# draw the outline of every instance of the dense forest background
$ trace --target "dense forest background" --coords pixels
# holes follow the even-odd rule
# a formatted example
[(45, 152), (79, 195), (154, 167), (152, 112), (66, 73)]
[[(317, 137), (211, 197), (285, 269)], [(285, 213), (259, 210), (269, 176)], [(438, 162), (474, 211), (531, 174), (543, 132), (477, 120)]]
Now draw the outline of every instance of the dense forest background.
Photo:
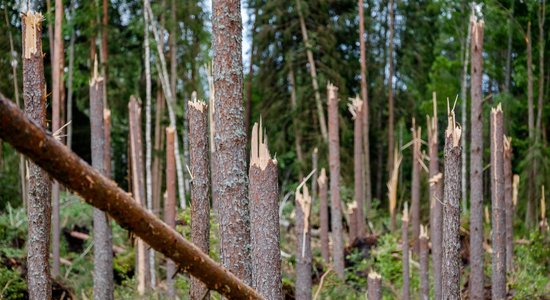
[[(475, 5), (469, 1), (401, 0), (395, 2), (395, 26), (393, 51), (389, 53), (389, 0), (366, 1), (364, 7), (367, 74), (370, 126), (369, 136), (373, 208), (366, 218), (381, 232), (388, 230), (387, 196), (388, 168), (388, 91), (393, 89), (395, 120), (394, 140), (403, 157), (399, 180), (397, 211), (411, 198), (412, 153), (410, 148), (412, 122), (426, 128), (426, 116), (433, 113), (433, 92), (437, 93), (439, 128), (445, 128), (448, 101), (452, 104), (456, 101), (457, 123), (468, 122), (464, 137), (467, 141), (464, 155), (468, 156), (470, 105), (468, 54), (468, 28), (471, 13), (485, 21), (483, 56), (484, 136), (489, 139), (489, 108), (502, 104), (506, 134), (513, 137), (513, 173), (520, 175), (519, 198), (515, 216), (518, 237), (529, 237), (529, 225), (538, 224), (541, 197), (550, 198), (550, 148), (548, 144), (550, 107), (547, 103), (550, 95), (550, 50), (545, 45), (549, 40), (546, 2), (531, 0), (521, 1), (491, 0)], [(353, 201), (353, 118), (347, 107), (349, 98), (361, 93), (358, 5), (356, 0), (310, 0), (306, 1), (260, 0), (243, 0), (242, 11), (247, 15), (243, 33), (245, 41), (244, 102), (247, 132), (251, 132), (253, 122), (262, 118), (269, 141), (269, 148), (278, 160), (281, 199), (291, 193), (312, 168), (312, 153), (318, 148), (319, 167), (328, 168), (328, 147), (320, 133), (317, 107), (311, 81), (307, 51), (311, 50), (316, 61), (321, 97), (326, 102), (327, 94), (325, 87), (330, 81), (339, 88), (341, 177), (341, 194), (344, 204)], [(112, 115), (113, 178), (123, 189), (128, 189), (128, 102), (131, 95), (145, 99), (144, 46), (144, 24), (142, 0), (109, 0), (107, 28), (101, 23), (102, 7), (100, 1), (64, 0), (65, 20), (63, 24), (63, 37), (65, 62), (64, 77), (66, 91), (64, 101), (72, 96), (72, 149), (85, 160), (90, 161), (89, 83), (95, 57), (100, 53), (101, 33), (106, 32), (108, 43), (108, 62), (100, 66), (107, 78), (107, 99)], [(186, 102), (194, 97), (207, 100), (210, 96), (208, 76), (211, 60), (211, 5), (205, 1), (158, 0), (152, 3), (153, 12), (164, 29), (162, 46), (170, 66), (176, 62), (176, 115), (184, 163), (188, 160)], [(0, 92), (11, 99), (16, 99), (15, 81), (21, 95), (21, 11), (26, 10), (26, 1), (2, 0), (0, 4)], [(23, 206), (17, 153), (5, 142), (0, 147), (0, 212), (8, 212)], [(30, 1), (38, 3), (33, 8), (44, 13), (43, 48), (47, 87), (51, 86), (51, 74), (49, 24), (53, 24), (53, 9), (40, 1)], [(421, 203), (423, 223), (428, 223), (429, 210), (427, 173), (423, 172)], [(155, 62), (159, 55), (152, 55), (153, 100), (163, 98)], [(532, 97), (535, 120), (535, 139), (529, 138), (528, 97)], [(297, 6), (299, 2), (309, 36), (309, 44), (304, 43)], [(484, 172), (484, 205), (490, 205), (489, 172)], [(77, 200), (65, 193), (62, 202), (68, 207)], [(169, 125), (168, 115), (159, 118), (163, 128)], [(489, 162), (490, 151), (487, 145), (484, 150), (484, 162)], [(291, 202), (282, 211), (289, 217), (293, 206)], [(468, 214), (468, 200), (464, 198), (463, 214)], [(536, 176), (529, 176), (534, 163), (538, 167)], [(163, 151), (152, 154), (164, 160)], [(67, 121), (68, 112), (63, 108), (63, 120)], [(69, 57), (74, 55), (74, 64), (69, 66)], [(443, 130), (439, 130), (440, 141), (444, 141)], [(63, 214), (77, 213), (74, 207)], [(528, 52), (527, 42), (531, 42), (532, 53)], [(528, 211), (528, 201), (536, 204)], [(313, 217), (313, 226), (317, 226), (317, 217)], [(382, 243), (396, 243), (390, 238)], [(529, 96), (529, 84), (534, 92)], [(542, 186), (548, 187), (544, 196)]]

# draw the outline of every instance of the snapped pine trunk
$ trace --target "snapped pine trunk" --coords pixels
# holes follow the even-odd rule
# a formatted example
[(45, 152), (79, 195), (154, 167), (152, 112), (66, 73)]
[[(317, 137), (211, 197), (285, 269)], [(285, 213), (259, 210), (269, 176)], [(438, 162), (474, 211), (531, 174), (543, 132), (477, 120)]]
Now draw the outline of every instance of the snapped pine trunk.
[(429, 183), (430, 205), (430, 226), (432, 250), (432, 264), (434, 283), (434, 299), (441, 299), (442, 284), (441, 281), (442, 247), (442, 211), (443, 191), (443, 175), (440, 171), (438, 145), (438, 132), (437, 109), (436, 96), (434, 92), (433, 99), (434, 114), (432, 118), (428, 118), (428, 147), (430, 160), (429, 165)]
[[(210, 179), (209, 169), (210, 163), (208, 157), (209, 148), (208, 121), (208, 107), (205, 102), (195, 100), (188, 103), (189, 132), (190, 168), (192, 176), (191, 195), (191, 241), (205, 253), (209, 253), (210, 215), (210, 199), (209, 195)], [(205, 285), (193, 277), (191, 281), (190, 298), (199, 300), (204, 299), (209, 299), (209, 295), (208, 290)]]
[[(27, 251), (27, 275), (29, 294), (29, 299), (33, 300), (44, 299), (51, 299), (52, 292), (49, 262), (50, 230), (51, 216), (50, 195), (51, 181), (46, 171), (29, 161), (27, 177), (28, 182), (27, 189), (28, 242)], [(46, 127), (46, 94), (41, 36), (43, 15), (29, 11), (22, 15), (23, 53), (23, 96), (26, 116), (41, 127)], [(6, 133), (10, 130), (0, 130)], [(31, 143), (34, 147), (39, 144)]]
[(368, 276), (368, 300), (381, 300), (382, 298), (381, 277), (378, 273), (374, 272), (370, 272)]
[[(166, 130), (166, 196), (164, 204), (164, 221), (168, 227), (175, 229), (176, 209), (176, 175), (174, 143), (175, 135), (175, 129), (172, 127), (167, 127)], [(171, 299), (175, 299), (176, 295), (174, 285), (174, 278), (176, 270), (176, 266), (173, 260), (167, 258), (166, 269), (166, 281), (168, 293), (168, 297)]]
[(331, 207), (332, 243), (333, 247), (332, 250), (333, 266), (335, 271), (339, 278), (344, 279), (344, 246), (342, 226), (342, 212), (340, 196), (340, 170), (339, 133), (338, 93), (338, 89), (333, 85), (329, 83), (327, 86), (328, 95), (329, 133), (329, 155), (330, 177)]
[(470, 22), (471, 32), (471, 131), (470, 158), (470, 262), (470, 296), (472, 300), (479, 300), (483, 299), (484, 291), (483, 257), (484, 253), (483, 246), (483, 160), (483, 118), (482, 120), (483, 109), (482, 88), (483, 60), (482, 56), (483, 50), (483, 29), (484, 25), (483, 21), (477, 21), (473, 17)]
[(421, 128), (415, 126), (415, 122), (413, 118), (413, 123), (412, 134), (413, 138), (412, 149), (413, 153), (412, 160), (413, 158), (412, 177), (411, 204), (412, 226), (413, 239), (414, 243), (413, 247), (413, 251), (417, 256), (420, 251), (419, 237), (420, 233), (420, 175), (422, 154), (421, 151)]
[(214, 202), (218, 205), (219, 213), (221, 260), (226, 267), (246, 283), (251, 283), (250, 228), (250, 220), (248, 190), (248, 178), (246, 170), (246, 147), (247, 135), (244, 129), (244, 115), (242, 103), (242, 47), (241, 42), (242, 28), (240, 0), (217, 0), (212, 2), (212, 19), (213, 79), (215, 98), (214, 120), (215, 128), (214, 136), (215, 146), (214, 161), (216, 174), (213, 178)]
[(358, 237), (358, 219), (357, 215), (358, 215), (357, 203), (355, 201), (352, 203), (348, 204), (348, 208), (347, 211), (349, 218), (349, 225), (348, 223), (349, 229), (348, 235), (349, 239), (349, 245), (352, 245), (354, 242)]
[(259, 127), (257, 122), (253, 127), (251, 139), (251, 154), (249, 174), (250, 182), (249, 190), (251, 222), (252, 287), (259, 293), (267, 299), (283, 299), (279, 234), (279, 201), (278, 174), (277, 161), (270, 156), (267, 143), (267, 137), (264, 132), (260, 121)]
[(420, 296), (420, 300), (428, 300), (430, 292), (429, 275), (429, 240), (427, 232), (427, 228), (421, 226), (421, 230), (419, 238), (420, 248), (420, 279), (421, 283)]
[(296, 217), (296, 273), (295, 296), (296, 300), (308, 300), (312, 299), (312, 281), (311, 272), (312, 265), (311, 242), (311, 235), (310, 230), (309, 217), (311, 206), (311, 199), (308, 188), (305, 184), (300, 192), (298, 188), (295, 195)]
[(445, 146), (444, 155), (445, 159), (444, 176), (443, 224), (443, 237), (442, 241), (443, 249), (442, 274), (442, 299), (460, 299), (460, 275), (461, 269), (460, 246), (460, 238), (459, 234), (460, 224), (460, 217), (461, 179), (461, 145), (460, 141), (461, 137), (461, 128), (456, 124), (454, 112), (448, 109), (448, 126), (445, 133)]
[[(264, 299), (260, 295), (233, 274), (217, 263), (174, 230), (165, 224), (144, 208), (126, 192), (117, 186), (115, 182), (102, 175), (53, 137), (36, 123), (31, 121), (8, 99), (0, 95), (0, 139), (11, 144), (17, 151), (25, 155), (62, 184), (74, 192), (79, 194), (86, 202), (108, 213), (120, 225), (145, 241), (153, 248), (176, 262), (182, 270), (206, 283), (209, 289), (214, 290), (231, 299)], [(37, 299), (44, 299), (41, 294)]]
[(512, 154), (512, 138), (504, 136), (504, 196), (506, 237), (506, 271), (511, 273), (513, 266), (513, 222), (514, 214), (513, 191)]
[(405, 203), (402, 218), (402, 278), (403, 282), (402, 293), (402, 300), (410, 300), (410, 285), (409, 280), (410, 282), (409, 269), (409, 236), (408, 232), (409, 218), (409, 212), (408, 208), (407, 203)]
[[(365, 203), (363, 172), (364, 174), (363, 165), (363, 147), (362, 143), (363, 133), (362, 131), (363, 127), (363, 101), (357, 96), (355, 99), (350, 99), (350, 103), (348, 104), (349, 110), (354, 119), (354, 155), (353, 153), (354, 161), (354, 195), (357, 208), (354, 216), (355, 220), (349, 223), (355, 222), (357, 231), (355, 237), (360, 237), (364, 235), (366, 230), (366, 226), (364, 214), (364, 201)], [(350, 240), (350, 245), (354, 241)]]
[(329, 237), (329, 227), (328, 204), (328, 188), (327, 183), (328, 179), (327, 177), (325, 168), (321, 168), (320, 175), (317, 181), (319, 187), (320, 207), (320, 227), (321, 249), (321, 253), (324, 260), (326, 264), (330, 263)]
[(490, 145), (491, 151), (491, 189), (492, 211), (492, 246), (493, 250), (492, 257), (492, 299), (499, 300), (506, 299), (506, 233), (504, 187), (504, 150), (503, 143), (504, 139), (503, 130), (503, 113), (500, 104), (495, 108), (491, 109), (491, 141)]

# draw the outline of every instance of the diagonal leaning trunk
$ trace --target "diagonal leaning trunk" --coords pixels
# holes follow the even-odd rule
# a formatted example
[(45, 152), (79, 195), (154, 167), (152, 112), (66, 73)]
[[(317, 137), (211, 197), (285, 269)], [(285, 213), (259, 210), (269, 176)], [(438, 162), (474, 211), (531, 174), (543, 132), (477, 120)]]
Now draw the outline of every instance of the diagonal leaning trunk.
[(250, 184), (249, 188), (250, 202), (251, 226), (252, 262), (252, 286), (263, 296), (267, 299), (283, 299), (279, 234), (279, 197), (277, 161), (270, 156), (267, 144), (267, 140), (261, 124), (254, 123), (251, 139), (251, 155), (249, 172)]
[[(48, 173), (33, 163), (29, 163), (27, 177), (28, 175), (27, 198), (28, 234), (27, 259), (28, 277), (29, 299), (33, 300), (44, 299), (51, 299), (52, 290), (49, 263), (50, 229), (51, 216), (50, 195), (51, 182)], [(43, 15), (29, 11), (22, 15), (23, 49), (23, 96), (26, 116), (40, 126), (46, 127), (46, 93), (41, 36)], [(0, 130), (6, 132), (10, 130)]]

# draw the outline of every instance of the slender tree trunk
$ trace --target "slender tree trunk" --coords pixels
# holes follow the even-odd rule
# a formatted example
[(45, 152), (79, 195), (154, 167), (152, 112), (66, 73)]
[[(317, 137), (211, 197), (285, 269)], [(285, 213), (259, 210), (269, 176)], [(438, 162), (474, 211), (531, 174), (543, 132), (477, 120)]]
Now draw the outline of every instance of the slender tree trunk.
[(539, 36), (539, 69), (538, 92), (538, 106), (537, 104), (538, 112), (537, 110), (536, 129), (537, 133), (536, 135), (537, 141), (542, 132), (542, 126), (544, 91), (544, 62), (545, 34), (544, 30), (545, 16), (545, 0), (542, 0), (539, 4), (538, 16)]
[[(263, 299), (259, 294), (209, 257), (175, 231), (145, 209), (126, 192), (121, 189), (111, 180), (99, 173), (49, 134), (45, 129), (39, 127), (36, 122), (31, 121), (8, 99), (0, 95), (0, 138), (9, 143), (19, 152), (25, 155), (62, 184), (80, 195), (88, 203), (108, 213), (120, 226), (133, 233), (148, 243), (156, 250), (162, 253), (168, 258), (172, 259), (184, 270), (206, 283), (208, 287), (231, 299)], [(43, 292), (37, 299), (45, 299), (44, 295), (51, 295)], [(35, 147), (41, 143), (42, 147)], [(36, 21), (41, 20), (41, 16)]]
[(363, 128), (363, 120), (364, 115), (363, 113), (364, 105), (362, 100), (358, 97), (351, 99), (351, 103), (347, 105), (354, 119), (354, 184), (355, 200), (357, 204), (357, 212), (355, 216), (357, 225), (357, 236), (360, 237), (364, 236), (366, 232), (365, 212), (364, 208), (365, 204), (364, 184), (363, 176), (364, 172), (363, 167), (363, 149), (362, 139), (364, 136), (362, 132)]
[[(472, 39), (471, 44), (471, 132), (470, 159), (470, 263), (471, 268), (470, 277), (470, 297), (473, 299), (482, 299), (484, 294), (483, 271), (484, 266), (483, 259), (484, 252), (483, 247), (483, 136), (483, 109), (482, 88), (483, 60), (482, 56), (483, 50), (483, 21), (477, 21), (472, 17), (470, 23)], [(447, 190), (446, 183), (445, 190)]]
[(411, 205), (412, 225), (413, 239), (414, 243), (413, 248), (413, 252), (418, 256), (420, 252), (420, 245), (419, 241), (420, 231), (420, 177), (422, 153), (421, 152), (421, 128), (419, 127), (417, 128), (413, 118), (413, 125), (412, 132), (413, 140), (412, 149), (413, 153), (412, 176), (412, 185), (411, 195), (412, 201)]
[(512, 161), (512, 138), (504, 137), (504, 204), (505, 208), (506, 246), (506, 272), (512, 272), (513, 268), (513, 219), (514, 215), (513, 192), (513, 184)]
[(441, 291), (442, 287), (441, 279), (442, 251), (442, 211), (443, 191), (443, 175), (440, 171), (438, 145), (438, 133), (437, 104), (436, 95), (434, 91), (433, 96), (433, 114), (432, 118), (428, 118), (428, 147), (430, 160), (429, 167), (430, 220), (430, 226), (432, 250), (432, 264), (434, 283), (434, 299), (442, 299)]
[(504, 150), (503, 143), (504, 138), (503, 131), (503, 116), (500, 104), (498, 107), (491, 110), (491, 185), (492, 207), (492, 246), (493, 250), (492, 257), (492, 299), (506, 299), (506, 230), (505, 213), (504, 176), (504, 160), (503, 154)]
[(111, 110), (107, 109), (104, 109), (103, 117), (104, 119), (104, 134), (105, 138), (104, 153), (104, 164), (105, 176), (109, 178), (113, 177), (112, 176), (111, 152), (111, 147), (110, 149), (111, 141), (111, 133), (110, 135), (111, 127)]
[[(205, 102), (196, 100), (188, 103), (188, 115), (190, 127), (189, 135), (190, 145), (190, 168), (192, 176), (191, 195), (191, 240), (196, 245), (205, 253), (209, 253), (210, 219), (210, 198), (209, 193), (210, 179), (209, 169), (210, 165), (208, 153), (209, 149), (208, 120), (208, 107)], [(191, 282), (190, 299), (209, 299), (208, 288), (198, 280), (192, 277)]]
[[(94, 287), (94, 299), (100, 300), (107, 299), (114, 299), (112, 237), (110, 222), (105, 212), (95, 208), (93, 213), (94, 229), (94, 271), (93, 275)], [(92, 166), (102, 175), (106, 176), (104, 165), (105, 160), (104, 153), (105, 136), (104, 119), (104, 87), (105, 83), (104, 79), (97, 74), (97, 65), (90, 83), (90, 110), (92, 157)]]
[(371, 300), (381, 300), (382, 298), (381, 277), (378, 273), (374, 272), (370, 272), (368, 276), (368, 299)]
[[(461, 131), (460, 126), (456, 124), (454, 111), (451, 111), (448, 107), (448, 126), (445, 133), (445, 147), (444, 154), (445, 158), (444, 177), (443, 223), (443, 253), (442, 276), (442, 299), (460, 299), (460, 278), (461, 268), (460, 245), (460, 209), (461, 187), (461, 146), (460, 148)], [(477, 30), (473, 30), (474, 38), (477, 34)], [(471, 280), (469, 284), (473, 284)]]
[(304, 164), (303, 156), (303, 152), (301, 147), (302, 141), (301, 133), (298, 126), (298, 119), (296, 116), (297, 112), (298, 114), (297, 107), (296, 88), (294, 72), (292, 66), (290, 66), (288, 77), (290, 88), (291, 104), (293, 111), (293, 125), (295, 140), (295, 145), (297, 158), (299, 163), (301, 167), (300, 170), (300, 177), (302, 177), (302, 164)]
[(419, 237), (420, 245), (420, 279), (421, 283), (420, 300), (428, 300), (430, 292), (429, 279), (429, 257), (428, 259), (429, 252), (428, 237), (427, 232), (427, 228), (421, 226), (421, 233)]
[(507, 48), (506, 58), (505, 79), (505, 86), (504, 90), (507, 94), (510, 92), (511, 82), (512, 64), (511, 66), (512, 58), (512, 50), (513, 24), (515, 1), (512, 1), (510, 12), (508, 17)]
[(363, 149), (365, 190), (364, 189), (366, 204), (366, 210), (370, 211), (371, 207), (372, 197), (371, 174), (370, 165), (370, 150), (369, 127), (369, 102), (368, 93), (367, 76), (366, 53), (365, 39), (364, 18), (364, 7), (363, 0), (358, 0), (359, 12), (359, 31), (360, 53), (361, 75), (361, 96), (363, 101), (362, 132)]
[[(102, 15), (101, 38), (101, 45), (100, 58), (102, 66), (102, 73), (106, 83), (108, 82), (108, 28), (109, 30), (108, 23), (108, 6), (109, 0), (102, 0)], [(105, 98), (104, 99), (104, 104), (107, 109), (107, 86), (105, 86), (104, 93)]]
[(403, 278), (402, 297), (403, 300), (410, 300), (410, 285), (409, 280), (410, 282), (409, 267), (409, 236), (408, 232), (409, 218), (409, 213), (407, 203), (405, 203), (402, 218), (402, 276)]
[(68, 91), (67, 96), (67, 122), (71, 122), (67, 126), (67, 146), (70, 150), (72, 146), (73, 130), (73, 126), (72, 122), (73, 116), (73, 88), (74, 66), (74, 54), (75, 50), (76, 30), (75, 24), (74, 20), (76, 16), (75, 11), (75, 1), (71, 1), (71, 22), (72, 24), (70, 41), (69, 48), (69, 57), (68, 70), (67, 87)]
[(329, 126), (329, 154), (330, 176), (331, 208), (332, 248), (333, 267), (337, 275), (342, 279), (344, 278), (344, 257), (342, 223), (342, 212), (340, 196), (340, 170), (339, 135), (338, 88), (329, 83), (327, 86), (328, 98)]
[(221, 259), (224, 265), (232, 272), (247, 283), (251, 283), (250, 230), (250, 221), (248, 191), (248, 180), (246, 172), (246, 134), (244, 130), (244, 115), (242, 103), (242, 54), (241, 35), (242, 27), (240, 1), (234, 0), (215, 0), (212, 4), (213, 17), (212, 21), (213, 35), (213, 70), (215, 93), (215, 111), (214, 115), (216, 151), (214, 157), (217, 173), (214, 179), (215, 201), (219, 206), (219, 216), (221, 244)]
[(317, 192), (318, 180), (318, 173), (319, 175), (318, 168), (318, 151), (317, 147), (315, 147), (312, 153), (312, 168), (313, 170), (311, 187), (312, 185), (312, 193), (311, 191), (312, 201), (315, 202), (316, 201), (318, 190)]
[[(49, 263), (50, 229), (51, 216), (50, 197), (51, 182), (48, 174), (34, 163), (29, 163), (28, 170), (28, 204), (27, 208), (28, 224), (28, 241), (32, 241), (27, 245), (27, 259), (29, 299), (51, 299), (52, 290)], [(22, 24), (23, 72), (23, 95), (26, 116), (40, 126), (46, 127), (46, 96), (41, 35), (41, 23), (44, 17), (39, 13), (30, 11), (22, 15)]]
[(347, 211), (349, 218), (349, 230), (348, 234), (349, 240), (348, 245), (350, 245), (351, 246), (358, 237), (358, 219), (357, 214), (358, 216), (357, 208), (357, 204), (355, 201), (349, 204), (348, 203), (348, 207)]
[(390, 229), (392, 232), (396, 230), (396, 215), (395, 211), (397, 202), (397, 191), (398, 185), (399, 169), (402, 158), (399, 153), (398, 149), (394, 149), (394, 153), (393, 158), (394, 159), (393, 168), (390, 174), (389, 180), (387, 184), (388, 188), (388, 194), (390, 218)]
[(393, 169), (393, 165), (394, 161), (393, 157), (394, 151), (394, 111), (393, 88), (393, 50), (394, 28), (394, 0), (389, 0), (389, 50), (388, 48), (389, 61), (388, 91), (388, 154), (388, 170), (391, 172)]
[(281, 265), (279, 234), (279, 205), (278, 174), (277, 161), (271, 158), (267, 145), (267, 138), (263, 133), (261, 122), (259, 126), (255, 123), (252, 131), (251, 142), (251, 156), (249, 173), (250, 183), (249, 189), (251, 222), (252, 264), (252, 286), (263, 296), (267, 299), (283, 299)]
[[(464, 47), (462, 52), (463, 54), (463, 67), (461, 77), (461, 123), (463, 132), (467, 132), (467, 77), (470, 49), (471, 31), (471, 27), (468, 22), (467, 36), (463, 43)], [(468, 197), (467, 190), (468, 186), (467, 181), (467, 151), (466, 138), (462, 138), (462, 147), (463, 151), (462, 160), (462, 209), (466, 212), (468, 208), (467, 201)]]
[(312, 278), (311, 274), (312, 264), (311, 243), (310, 245), (311, 236), (309, 220), (309, 216), (311, 208), (311, 198), (306, 184), (304, 185), (301, 192), (298, 188), (295, 193), (296, 203), (296, 281), (295, 300), (307, 300), (312, 299)]
[(533, 150), (535, 139), (535, 122), (533, 96), (533, 80), (532, 53), (531, 24), (532, 23), (528, 22), (527, 37), (526, 36), (527, 50), (527, 82), (528, 116), (528, 120), (529, 140), (531, 144), (529, 148), (530, 166), (529, 175), (527, 179), (528, 192), (527, 193), (528, 199), (527, 204), (525, 224), (529, 227), (533, 226), (535, 222), (535, 212), (536, 208), (535, 201), (536, 188), (535, 184), (536, 172), (535, 174), (536, 165), (534, 161), (534, 155)]
[[(176, 209), (176, 177), (174, 147), (175, 129), (169, 126), (166, 130), (166, 196), (164, 206), (164, 221), (170, 228), (175, 229)], [(169, 299), (175, 299), (176, 297), (174, 285), (174, 278), (176, 271), (176, 266), (173, 260), (167, 258), (166, 271), (166, 281)]]
[(325, 115), (321, 99), (319, 88), (318, 79), (315, 61), (313, 55), (311, 42), (309, 40), (308, 33), (304, 18), (303, 13), (301, 9), (301, 0), (296, 0), (297, 10), (299, 18), (300, 26), (303, 40), (305, 45), (307, 57), (310, 69), (310, 74), (312, 78), (312, 85), (314, 92), (316, 103), (321, 134), (324, 141), (327, 142), (327, 127), (325, 119)]
[(317, 181), (319, 187), (320, 207), (320, 221), (321, 253), (324, 260), (326, 264), (330, 263), (329, 237), (329, 227), (328, 204), (328, 188), (327, 183), (328, 179), (324, 168), (321, 168), (320, 175)]

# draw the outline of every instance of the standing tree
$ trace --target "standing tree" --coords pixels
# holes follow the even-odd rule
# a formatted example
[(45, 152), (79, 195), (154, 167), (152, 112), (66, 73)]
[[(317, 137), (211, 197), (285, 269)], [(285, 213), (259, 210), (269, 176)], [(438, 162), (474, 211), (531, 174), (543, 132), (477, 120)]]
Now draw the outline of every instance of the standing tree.
[(455, 122), (454, 106), (451, 111), (447, 102), (448, 110), (448, 126), (445, 133), (445, 146), (444, 155), (445, 159), (444, 176), (443, 224), (443, 238), (442, 242), (443, 248), (442, 281), (442, 299), (460, 299), (460, 268), (461, 264), (460, 251), (460, 238), (459, 234), (460, 224), (460, 210), (461, 186), (461, 149), (460, 145), (461, 133), (461, 127)]
[[(33, 300), (44, 299), (51, 299), (52, 292), (49, 262), (50, 230), (51, 215), (50, 196), (51, 183), (48, 174), (42, 169), (33, 163), (28, 164), (28, 197), (27, 213), (28, 219), (28, 242), (27, 258), (29, 299)], [(46, 127), (46, 94), (41, 36), (43, 15), (30, 11), (22, 15), (22, 38), (23, 60), (23, 97), (26, 116), (40, 126)]]
[[(470, 156), (470, 262), (471, 269), (470, 276), (470, 296), (473, 299), (482, 299), (484, 291), (483, 276), (483, 257), (484, 253), (483, 246), (483, 153), (483, 121), (482, 117), (483, 111), (482, 86), (483, 66), (483, 33), (484, 23), (473, 18), (470, 20), (471, 34), (471, 133)], [(445, 181), (447, 181), (447, 175), (445, 175)], [(445, 191), (447, 187), (445, 183)]]
[[(527, 35), (525, 39), (526, 40), (527, 54), (527, 91), (528, 113), (528, 121), (529, 143), (534, 144), (535, 138), (535, 122), (533, 96), (533, 77), (532, 54), (531, 24), (532, 22), (528, 22)], [(531, 158), (529, 164), (530, 165), (529, 176), (527, 176), (528, 196), (526, 212), (526, 218), (525, 222), (528, 227), (532, 227), (535, 222), (535, 206), (536, 182), (535, 184), (536, 165), (534, 162), (534, 148), (532, 144), (529, 148), (529, 155)]]
[[(208, 107), (205, 102), (195, 100), (188, 103), (189, 132), (190, 150), (190, 167), (192, 176), (191, 197), (191, 240), (196, 245), (205, 253), (209, 253), (210, 215), (210, 207), (209, 196), (210, 178), (209, 169), (210, 163), (207, 155), (209, 150), (208, 119)], [(192, 277), (191, 282), (190, 299), (202, 299), (209, 298), (208, 293), (208, 289), (198, 280)]]
[[(362, 132), (363, 126), (363, 122), (362, 120), (364, 116), (363, 111), (364, 106), (362, 100), (357, 96), (356, 98), (350, 99), (350, 103), (348, 104), (349, 110), (353, 117), (354, 121), (354, 182), (355, 200), (357, 204), (356, 222), (357, 226), (357, 236), (360, 237), (365, 234), (366, 226), (364, 214), (364, 204), (365, 202), (363, 174), (363, 162), (362, 139), (364, 136)], [(350, 245), (352, 242), (350, 239)]]
[(393, 164), (395, 159), (393, 158), (394, 152), (394, 104), (393, 93), (393, 50), (394, 28), (394, 0), (389, 0), (389, 47), (388, 51), (389, 59), (388, 57), (389, 65), (388, 88), (388, 141), (388, 169), (391, 173), (394, 168)]
[(412, 224), (413, 240), (414, 242), (413, 251), (417, 256), (420, 251), (420, 246), (419, 242), (420, 230), (421, 225), (420, 222), (420, 175), (422, 159), (421, 146), (422, 141), (421, 138), (421, 127), (416, 127), (414, 118), (413, 117), (412, 135), (413, 139), (412, 144), (412, 150), (413, 154), (412, 157), (413, 161), (412, 176), (412, 180), (411, 187), (412, 185), (411, 195), (412, 201), (411, 206)]
[(393, 157), (394, 161), (392, 165), (393, 165), (393, 169), (391, 171), (389, 180), (387, 184), (388, 190), (389, 209), (390, 215), (390, 230), (395, 232), (396, 228), (396, 216), (395, 211), (397, 203), (397, 191), (399, 175), (399, 169), (402, 159), (402, 158), (397, 149), (395, 148)]
[(370, 272), (368, 275), (368, 299), (371, 300), (381, 300), (382, 298), (381, 277), (378, 273), (374, 272)]
[(506, 232), (505, 211), (504, 178), (504, 158), (503, 154), (504, 150), (503, 143), (504, 139), (503, 130), (503, 115), (500, 103), (496, 108), (491, 108), (491, 141), (490, 145), (491, 151), (491, 182), (492, 216), (492, 246), (493, 250), (492, 257), (492, 299), (506, 299)]
[(311, 271), (312, 265), (311, 242), (311, 236), (309, 220), (309, 216), (311, 208), (311, 199), (307, 185), (301, 184), (296, 190), (295, 196), (296, 204), (296, 257), (296, 287), (295, 296), (297, 300), (305, 300), (312, 299), (312, 282)]
[(254, 123), (251, 139), (251, 154), (249, 174), (250, 182), (249, 192), (250, 198), (252, 261), (252, 286), (267, 299), (283, 299), (282, 285), (281, 262), (279, 240), (279, 205), (278, 174), (277, 161), (271, 158), (267, 144), (267, 137), (263, 131), (261, 120), (259, 125)]
[(409, 281), (410, 283), (409, 266), (410, 262), (409, 261), (409, 236), (408, 232), (409, 218), (409, 212), (407, 203), (405, 201), (404, 208), (402, 218), (402, 276), (403, 278), (402, 297), (403, 300), (410, 300), (410, 286)]
[(330, 83), (327, 86), (328, 101), (329, 149), (330, 181), (331, 203), (331, 221), (333, 250), (332, 248), (333, 266), (336, 273), (342, 280), (344, 277), (344, 247), (342, 227), (342, 212), (340, 196), (340, 156), (339, 149), (340, 145), (339, 140), (339, 124), (338, 120), (339, 116), (338, 109), (338, 89)]
[(213, 77), (215, 100), (214, 119), (215, 131), (214, 135), (215, 151), (214, 156), (216, 176), (213, 177), (214, 202), (218, 205), (219, 212), (221, 259), (225, 267), (247, 283), (251, 283), (250, 230), (250, 221), (248, 191), (248, 180), (246, 170), (246, 143), (247, 135), (244, 129), (244, 115), (242, 103), (242, 83), (243, 79), (242, 68), (242, 26), (240, 0), (214, 0), (212, 4), (212, 19)]
[(330, 263), (329, 237), (329, 228), (328, 205), (328, 194), (327, 177), (325, 168), (321, 168), (320, 175), (317, 181), (319, 186), (320, 208), (320, 227), (321, 249), (321, 254), (326, 264)]
[[(176, 179), (174, 141), (175, 129), (171, 127), (167, 127), (166, 130), (166, 196), (164, 204), (164, 222), (171, 228), (175, 229), (176, 207)], [(167, 259), (166, 270), (166, 281), (169, 299), (174, 299), (176, 298), (174, 286), (174, 277), (176, 273), (176, 266), (173, 260)]]
[(428, 259), (429, 251), (429, 240), (426, 227), (421, 226), (421, 232), (419, 237), (420, 245), (420, 277), (421, 283), (420, 300), (429, 300), (429, 257)]
[(504, 136), (503, 144), (504, 148), (504, 199), (505, 214), (506, 258), (506, 271), (511, 273), (513, 265), (513, 218), (514, 214), (513, 193), (513, 184), (512, 161), (512, 138)]

